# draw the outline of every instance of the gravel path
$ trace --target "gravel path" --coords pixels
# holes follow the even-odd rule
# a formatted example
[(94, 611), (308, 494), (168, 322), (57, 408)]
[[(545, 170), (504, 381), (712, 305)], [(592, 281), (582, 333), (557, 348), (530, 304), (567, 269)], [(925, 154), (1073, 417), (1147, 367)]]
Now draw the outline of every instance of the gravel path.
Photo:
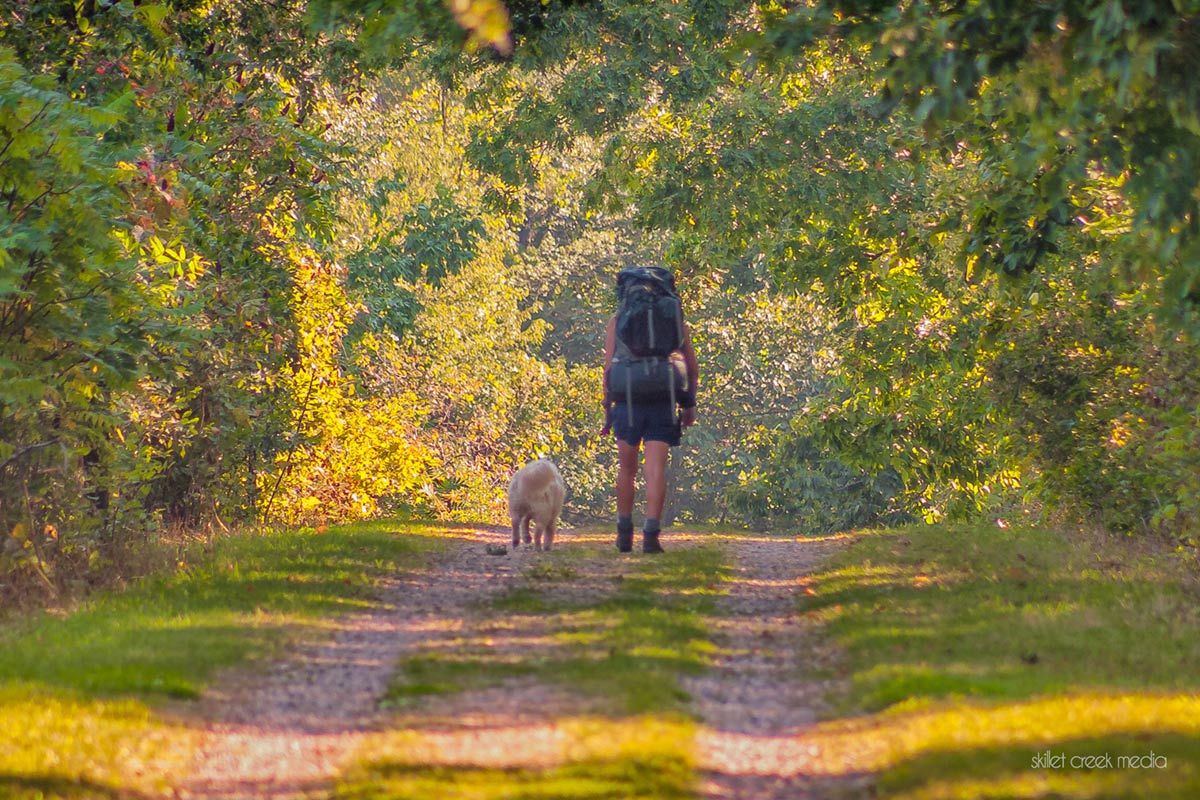
[(434, 575), (419, 572), (396, 576), (385, 584), (380, 602), (366, 612), (337, 620), (332, 639), (300, 647), (294, 655), (261, 674), (233, 676), (206, 695), (195, 712), (207, 729), (194, 771), (174, 788), (175, 796), (189, 800), (274, 800), (322, 796), (346, 759), (382, 721), (376, 703), (386, 689), (399, 656), (449, 633), (447, 616), (510, 586), (515, 571), (511, 560), (481, 556), (486, 544), (503, 540), (499, 529), (463, 529), (457, 533)]
[(837, 546), (837, 541), (745, 536), (723, 537), (728, 552), (734, 556), (734, 570), (728, 593), (719, 601), (717, 638), (723, 654), (709, 672), (683, 682), (704, 725), (697, 736), (697, 762), (704, 774), (702, 797), (754, 800), (798, 800), (861, 795), (867, 783), (861, 777), (843, 774), (844, 766), (827, 764), (818, 745), (805, 735), (823, 709), (822, 698), (835, 688), (835, 681), (812, 677), (814, 670), (831, 666), (835, 656), (818, 641), (797, 609), (797, 596), (807, 589), (805, 579)]
[[(521, 571), (539, 566), (538, 554), (524, 550), (504, 558), (484, 555), (485, 545), (503, 542), (508, 535), (496, 527), (456, 530), (446, 553), (431, 570), (396, 576), (385, 588), (380, 602), (367, 612), (338, 620), (332, 637), (298, 648), (291, 657), (262, 673), (233, 675), (199, 703), (194, 712), (206, 734), (193, 771), (174, 787), (172, 796), (189, 800), (278, 800), (323, 797), (348, 758), (369, 752), (373, 733), (384, 729), (417, 731), (412, 740), (422, 763), (531, 768), (561, 763), (572, 742), (558, 721), (590, 711), (590, 701), (560, 689), (517, 678), (502, 686), (422, 699), (417, 708), (381, 712), (378, 706), (399, 658), (440, 648), (485, 647), (516, 658), (540, 638), (536, 620), (526, 615), (520, 625), (480, 614), (472, 608), (522, 581)], [(773, 800), (857, 796), (864, 782), (831, 773), (804, 732), (816, 719), (828, 683), (805, 675), (805, 668), (824, 659), (796, 608), (796, 594), (804, 590), (803, 579), (837, 544), (765, 537), (673, 534), (663, 540), (672, 548), (719, 540), (735, 563), (729, 594), (720, 599), (715, 635), (722, 654), (714, 668), (683, 683), (702, 722), (696, 745), (702, 797)], [(552, 591), (568, 591), (572, 599), (607, 597), (639, 557), (618, 557), (572, 559), (570, 581), (552, 582)], [(607, 541), (608, 534), (566, 532), (555, 546)], [(519, 730), (520, 749), (505, 745)]]

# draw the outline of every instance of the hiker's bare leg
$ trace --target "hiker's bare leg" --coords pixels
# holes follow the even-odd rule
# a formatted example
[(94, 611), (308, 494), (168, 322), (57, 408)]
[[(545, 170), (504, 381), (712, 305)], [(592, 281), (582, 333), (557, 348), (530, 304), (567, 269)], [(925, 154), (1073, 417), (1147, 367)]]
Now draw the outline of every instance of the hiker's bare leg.
[(639, 447), (628, 443), (622, 440), (618, 440), (619, 468), (616, 489), (618, 514), (624, 516), (631, 516), (633, 508), (635, 493), (635, 481), (639, 466)]
[(645, 441), (644, 446), (644, 475), (646, 487), (646, 509), (645, 516), (649, 519), (659, 520), (665, 503), (666, 489), (666, 470), (671, 446), (665, 442), (657, 441)]

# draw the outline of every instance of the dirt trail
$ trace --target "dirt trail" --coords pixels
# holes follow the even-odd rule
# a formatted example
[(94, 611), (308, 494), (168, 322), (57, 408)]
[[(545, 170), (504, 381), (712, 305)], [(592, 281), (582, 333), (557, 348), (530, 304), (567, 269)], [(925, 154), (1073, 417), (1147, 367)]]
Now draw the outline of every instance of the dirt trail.
[(292, 656), (261, 674), (239, 675), (221, 683), (202, 700), (195, 712), (207, 729), (194, 771), (174, 788), (175, 796), (192, 800), (276, 800), (323, 795), (345, 760), (380, 721), (377, 701), (384, 693), (398, 657), (448, 633), (446, 616), (509, 586), (515, 573), (511, 560), (481, 557), (485, 544), (498, 541), (497, 530), (461, 530), (434, 574), (419, 572), (396, 576), (385, 584), (379, 602), (366, 612), (337, 620), (331, 640), (300, 647)]
[(735, 798), (749, 800), (794, 800), (857, 795), (867, 785), (864, 777), (843, 774), (825, 761), (821, 750), (804, 735), (823, 709), (822, 698), (833, 688), (831, 680), (811, 677), (814, 668), (829, 667), (833, 655), (816, 639), (797, 610), (796, 596), (806, 589), (805, 579), (836, 546), (837, 542), (741, 535), (721, 538), (735, 561), (728, 594), (719, 601), (718, 641), (723, 653), (712, 670), (683, 682), (704, 725), (697, 736), (697, 760), (706, 777), (701, 788), (703, 798)]
[[(348, 758), (369, 742), (371, 731), (399, 724), (418, 731), (422, 761), (428, 764), (537, 767), (559, 763), (570, 743), (556, 720), (589, 711), (589, 701), (558, 688), (518, 679), (498, 688), (423, 699), (418, 710), (406, 715), (378, 711), (378, 703), (401, 656), (468, 643), (518, 652), (540, 635), (527, 623), (519, 629), (471, 612), (472, 606), (514, 585), (539, 556), (527, 551), (501, 558), (484, 555), (485, 544), (504, 541), (498, 529), (462, 529), (433, 570), (398, 576), (386, 586), (380, 603), (367, 612), (339, 620), (331, 640), (299, 648), (291, 657), (260, 674), (238, 676), (204, 698), (195, 711), (207, 733), (194, 770), (174, 787), (174, 796), (191, 800), (235, 800), (322, 797)], [(803, 590), (803, 579), (835, 544), (763, 537), (674, 534), (665, 540), (671, 548), (719, 540), (735, 564), (729, 594), (720, 600), (717, 640), (723, 654), (712, 670), (684, 682), (702, 724), (696, 745), (702, 798), (799, 799), (857, 792), (858, 780), (826, 776), (818, 752), (805, 741), (804, 729), (815, 720), (826, 685), (803, 674), (810, 660), (819, 656), (795, 608), (796, 593)], [(613, 552), (611, 557), (573, 560), (571, 581), (553, 585), (574, 599), (604, 597), (634, 562)], [(558, 546), (606, 541), (607, 535), (566, 532)], [(520, 732), (521, 750), (503, 746), (509, 729)]]

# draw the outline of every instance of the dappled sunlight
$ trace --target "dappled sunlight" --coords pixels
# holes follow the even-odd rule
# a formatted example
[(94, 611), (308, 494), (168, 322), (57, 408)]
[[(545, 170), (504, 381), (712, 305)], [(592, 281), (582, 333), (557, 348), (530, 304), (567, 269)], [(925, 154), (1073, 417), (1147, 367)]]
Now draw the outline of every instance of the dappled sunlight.
[(745, 578), (728, 578), (728, 582), (751, 587), (791, 591), (801, 591), (808, 586), (809, 580), (803, 576), (781, 579)]
[[(1032, 769), (1025, 765), (1006, 771), (999, 767), (989, 776), (974, 775), (934, 778), (918, 789), (889, 791), (888, 796), (900, 800), (962, 800), (966, 798), (1047, 798), (1062, 797), (1107, 798), (1147, 798), (1147, 775), (1139, 769), (1108, 769), (1062, 772)], [(1176, 779), (1155, 775), (1153, 800), (1194, 800), (1196, 783), (1195, 770), (1186, 764), (1177, 765)]]
[[(788, 735), (759, 736), (704, 728), (697, 733), (697, 764), (706, 770), (724, 773), (737, 763), (734, 773), (804, 775), (823, 777), (852, 776), (895, 769), (912, 760), (982, 750), (1008, 751), (1008, 761), (1032, 771), (1038, 769), (1037, 754), (1046, 750), (1067, 753), (1067, 769), (1072, 755), (1110, 754), (1115, 768), (1118, 755), (1134, 757), (1180, 738), (1189, 739), (1193, 748), (1200, 733), (1200, 696), (1137, 694), (1076, 694), (1007, 704), (981, 705), (960, 702), (912, 711), (894, 710), (864, 717), (824, 722)], [(1169, 763), (1172, 756), (1167, 754), (1168, 766), (1195, 778), (1195, 764)], [(1020, 777), (1037, 783), (1036, 773)]]
[[(1191, 695), (1123, 694), (1079, 694), (997, 705), (952, 704), (818, 723), (786, 733), (767, 735), (725, 730), (669, 718), (628, 718), (559, 716), (523, 724), (453, 724), (433, 729), (404, 729), (373, 735), (362, 743), (361, 760), (383, 777), (401, 768), (429, 779), (441, 768), (546, 771), (611, 756), (635, 742), (648, 742), (700, 770), (703, 796), (717, 796), (733, 780), (755, 776), (801, 780), (817, 787), (824, 781), (864, 779), (921, 759), (947, 759), (946, 775), (915, 797), (1043, 796), (1040, 792), (1069, 789), (1085, 797), (1092, 786), (1103, 796), (1122, 796), (1120, 788), (1137, 786), (1137, 768), (1116, 769), (1117, 757), (1141, 757), (1155, 750), (1158, 765), (1174, 772), (1162, 786), (1194, 785), (1196, 767), (1180, 759), (1180, 739), (1192, 743), (1200, 734), (1200, 699)], [(953, 753), (994, 752), (1001, 766), (989, 776), (954, 774)], [(1069, 758), (1108, 754), (1115, 768), (1109, 771), (1070, 769)], [(1066, 753), (1067, 767), (1057, 770), (1038, 765), (1039, 756)], [(972, 794), (990, 787), (1000, 795)], [(654, 754), (640, 751), (639, 759), (651, 760)]]
[(537, 768), (560, 765), (578, 738), (562, 720), (521, 724), (463, 725), (458, 729), (440, 729), (400, 730), (378, 735), (365, 743), (360, 758), (431, 767)]
[(794, 533), (769, 533), (726, 529), (698, 530), (685, 526), (668, 531), (672, 539), (697, 543), (714, 542), (725, 544), (733, 543), (774, 544), (793, 542), (801, 546), (810, 544), (823, 543), (846, 542), (854, 539), (854, 534), (849, 532), (821, 535), (798, 535)]
[[(188, 793), (194, 796), (241, 798), (299, 796), (291, 793), (311, 792), (324, 787), (337, 776), (342, 756), (347, 745), (345, 732), (311, 733), (299, 737), (292, 731), (266, 731), (254, 724), (223, 727), (219, 732), (221, 746), (206, 765), (207, 774), (189, 784)], [(352, 738), (361, 739), (361, 733)]]
[(915, 711), (874, 716), (890, 733), (898, 755), (905, 755), (930, 746), (952, 749), (957, 746), (990, 746), (1002, 744), (1049, 744), (1058, 741), (1104, 736), (1130, 736), (1173, 733), (1200, 736), (1200, 694), (1119, 693), (1095, 692), (1066, 694), (1018, 702), (989, 705), (956, 704)]
[(0, 796), (111, 797), (131, 798), (156, 795), (171, 774), (176, 774), (185, 766), (188, 749), (198, 740), (198, 734), (185, 725), (154, 713), (146, 703), (127, 699), (89, 699), (35, 683), (17, 681), (0, 686)]
[[(243, 673), (221, 681), (188, 707), (188, 724), (157, 718), (139, 702), (102, 709), (91, 699), (58, 714), (80, 728), (47, 734), (67, 741), (111, 737), (114, 764), (143, 766), (132, 788), (161, 786), (193, 749), (197, 756), (183, 790), (207, 798), (303, 795), (337, 784), (333, 798), (436, 797), (683, 798), (864, 796), (877, 781), (885, 795), (905, 798), (1040, 797), (1050, 792), (1104, 798), (1130, 795), (1143, 771), (1038, 768), (1038, 757), (1155, 754), (1169, 766), (1155, 771), (1154, 786), (1181, 800), (1200, 782), (1191, 759), (1200, 738), (1200, 697), (1179, 691), (1080, 691), (1080, 684), (1047, 684), (1021, 695), (1007, 687), (1055, 656), (1045, 646), (1014, 651), (1028, 658), (975, 659), (954, 644), (985, 636), (1001, 613), (1036, 624), (1069, 616), (1081, 626), (1104, 622), (1064, 592), (1042, 590), (1021, 604), (1022, 595), (991, 594), (963, 616), (948, 616), (945, 604), (896, 606), (897, 598), (926, 598), (933, 587), (912, 581), (912, 571), (867, 561), (811, 578), (822, 550), (794, 551), (792, 539), (762, 537), (723, 551), (712, 537), (679, 540), (675, 552), (664, 559), (623, 559), (608, 552), (608, 535), (549, 553), (490, 558), (482, 547), (497, 531), (458, 536), (435, 570), (423, 562), (390, 577), (384, 597), (332, 620), (253, 604), (226, 611), (231, 626), (288, 627), (291, 657), (263, 674)], [(855, 616), (843, 644), (868, 644), (886, 655), (848, 670), (812, 633), (834, 607)], [(164, 637), (192, 628), (206, 646), (216, 646), (225, 630), (201, 614), (134, 621), (129, 630)], [(26, 686), (0, 699), (15, 714), (10, 739), (35, 722), (38, 687)], [(839, 718), (823, 698), (856, 690), (879, 712)], [(66, 779), (52, 763), (7, 764), (12, 781)], [(112, 779), (103, 758), (83, 774), (101, 798)], [(821, 604), (838, 574), (846, 584), (833, 607)], [(128, 641), (147, 660), (158, 643)], [(154, 689), (159, 695), (196, 690), (182, 684)], [(154, 749), (165, 736), (177, 742), (165, 756)], [(921, 773), (919, 791), (904, 782), (914, 769)], [(264, 578), (245, 574), (237, 579), (263, 585)]]
[(375, 532), (436, 539), (441, 538), (454, 540), (463, 538), (488, 540), (508, 530), (500, 526), (471, 524), (450, 521), (386, 519), (364, 521), (339, 525), (339, 529), (352, 533)]
[[(1079, 756), (1139, 757), (1154, 751), (1159, 764), (1171, 771), (1162, 787), (1181, 787), (1178, 797), (1194, 783), (1196, 767), (1178, 758), (1180, 738), (1192, 743), (1200, 733), (1200, 699), (1191, 695), (1083, 694), (996, 705), (955, 704), (819, 723), (786, 734), (758, 735), (712, 728), (669, 716), (621, 718), (534, 713), (530, 722), (505, 722), (506, 714), (483, 713), (360, 736), (355, 760), (362, 765), (347, 776), (339, 796), (352, 797), (354, 785), (390, 786), (393, 780), (403, 785), (446, 790), (477, 780), (498, 787), (513, 781), (527, 787), (548, 785), (560, 779), (564, 768), (625, 760), (628, 774), (636, 773), (635, 764), (652, 765), (664, 758), (699, 769), (700, 795), (717, 797), (731, 781), (752, 776), (799, 780), (801, 785), (820, 786), (829, 781), (861, 781), (916, 760), (947, 759), (946, 774), (912, 797), (1039, 797), (1050, 791), (1073, 792), (1083, 796), (1118, 797), (1139, 786), (1137, 769), (1102, 771), (1038, 766), (1041, 754)], [(987, 776), (954, 774), (955, 753), (993, 752), (1000, 765)], [(250, 746), (250, 757), (266, 766), (279, 742), (264, 736)], [(579, 797), (608, 797), (593, 787)]]
[(409, 631), (422, 635), (402, 664), (394, 684), (394, 691), (404, 694), (411, 683), (418, 694), (425, 688), (435, 688), (458, 682), (477, 687), (503, 682), (529, 671), (531, 666), (575, 663), (605, 659), (611, 654), (604, 642), (607, 633), (621, 623), (616, 617), (592, 610), (581, 610), (542, 614), (514, 614), (469, 621), (459, 618), (430, 615), (408, 627)]
[(555, 546), (567, 547), (572, 544), (605, 545), (611, 545), (614, 535), (613, 531), (596, 529), (591, 527), (583, 528), (561, 527), (556, 535)]
[(842, 777), (861, 774), (863, 762), (869, 763), (873, 760), (867, 747), (848, 747), (850, 743), (827, 736), (795, 735), (758, 735), (705, 729), (698, 732), (696, 742), (696, 764), (703, 771), (726, 776), (742, 776), (751, 775), (788, 777), (801, 776), (824, 777)]
[(819, 576), (822, 593), (834, 593), (849, 588), (889, 586), (894, 585), (911, 585), (913, 575), (908, 568), (897, 566), (879, 566), (864, 564), (838, 569), (823, 571)]
[[(1080, 613), (1081, 605), (1076, 602), (1057, 600), (1059, 601), (1037, 602), (1026, 603), (1020, 606), (1020, 614), (1024, 621), (1031, 623), (1044, 622), (1057, 622), (1062, 618)], [(1010, 604), (1005, 610), (1010, 610), (1016, 606)]]
[(399, 730), (378, 734), (365, 741), (356, 758), (363, 764), (345, 777), (334, 798), (377, 796), (382, 788), (393, 797), (462, 797), (483, 798), (533, 797), (580, 798), (644, 797), (659, 800), (691, 797), (693, 723), (672, 716), (646, 715), (621, 719), (587, 715), (568, 715), (526, 724), (449, 725), (441, 729)]
[(676, 596), (685, 597), (691, 597), (695, 596), (704, 597), (717, 597), (727, 595), (731, 589), (725, 586), (712, 585), (680, 590), (672, 590), (671, 594)]
[(415, 621), (408, 626), (410, 630), (417, 633), (442, 635), (460, 631), (464, 628), (463, 619), (447, 617), (431, 617)]
[(845, 544), (854, 540), (859, 534), (856, 532), (840, 532), (838, 533), (823, 535), (804, 535), (796, 537), (796, 541), (806, 543), (834, 543)]
[(926, 614), (913, 613), (898, 624), (894, 618), (874, 625), (864, 623), (853, 633), (847, 635), (844, 641), (851, 643), (863, 640), (896, 645), (918, 639), (935, 646), (950, 639), (988, 630), (986, 622), (978, 620), (969, 622), (948, 623), (941, 615), (930, 612)]

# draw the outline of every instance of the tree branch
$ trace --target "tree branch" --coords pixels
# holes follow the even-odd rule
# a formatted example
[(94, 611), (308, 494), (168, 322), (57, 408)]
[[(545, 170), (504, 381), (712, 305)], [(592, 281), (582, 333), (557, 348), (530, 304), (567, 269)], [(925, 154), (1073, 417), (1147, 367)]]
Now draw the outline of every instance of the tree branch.
[(19, 450), (2, 462), (0, 462), (0, 472), (11, 464), (30, 452), (59, 444), (57, 439), (48, 441), (27, 446)]

